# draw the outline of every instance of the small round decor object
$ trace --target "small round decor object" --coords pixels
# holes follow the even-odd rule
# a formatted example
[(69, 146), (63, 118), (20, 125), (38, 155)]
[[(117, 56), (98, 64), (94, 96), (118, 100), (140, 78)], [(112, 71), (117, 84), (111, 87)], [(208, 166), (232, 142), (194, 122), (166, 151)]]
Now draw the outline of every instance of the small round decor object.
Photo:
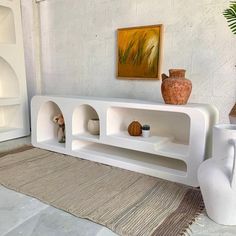
[(132, 136), (140, 136), (142, 133), (142, 125), (137, 121), (133, 121), (133, 123), (132, 121), (128, 127), (128, 133)]
[(90, 119), (88, 122), (88, 130), (90, 134), (95, 135), (99, 135), (100, 133), (100, 128), (99, 119), (95, 118), (97, 119)]

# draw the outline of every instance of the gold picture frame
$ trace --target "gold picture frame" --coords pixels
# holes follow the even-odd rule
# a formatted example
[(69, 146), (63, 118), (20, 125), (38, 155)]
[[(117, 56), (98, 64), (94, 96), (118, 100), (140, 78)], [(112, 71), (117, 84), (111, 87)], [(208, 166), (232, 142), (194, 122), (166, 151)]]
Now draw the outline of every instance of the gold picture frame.
[(122, 28), (117, 30), (117, 79), (138, 80), (156, 80), (160, 79), (161, 75), (162, 54), (163, 28), (163, 24), (157, 25), (143, 26), (127, 28)]

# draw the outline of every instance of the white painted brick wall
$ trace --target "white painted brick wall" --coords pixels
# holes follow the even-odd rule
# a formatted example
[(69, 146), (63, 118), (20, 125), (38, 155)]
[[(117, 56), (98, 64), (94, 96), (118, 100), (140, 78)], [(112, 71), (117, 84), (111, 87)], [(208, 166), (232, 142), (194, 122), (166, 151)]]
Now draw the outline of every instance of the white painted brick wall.
[(160, 81), (133, 81), (117, 80), (115, 75), (116, 71), (116, 32), (117, 28), (157, 24), (163, 23), (165, 27), (164, 42), (164, 49), (163, 72), (167, 72), (169, 68), (186, 68), (188, 77), (193, 83), (193, 89), (190, 102), (210, 103), (216, 105), (220, 112), (221, 122), (228, 122), (228, 114), (230, 109), (236, 101), (236, 55), (236, 38), (228, 29), (226, 21), (222, 15), (222, 11), (228, 6), (229, 1), (221, 0), (91, 0), (47, 0), (40, 3), (41, 11), (42, 45), (43, 93), (48, 94), (79, 95), (134, 98), (147, 100), (162, 101), (160, 90)]

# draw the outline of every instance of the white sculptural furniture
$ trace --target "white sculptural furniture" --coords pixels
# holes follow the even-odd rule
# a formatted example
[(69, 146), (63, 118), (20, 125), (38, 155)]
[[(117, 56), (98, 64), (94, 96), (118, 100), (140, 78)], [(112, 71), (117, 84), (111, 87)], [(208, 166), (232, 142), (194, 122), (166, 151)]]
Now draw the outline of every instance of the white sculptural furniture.
[[(218, 120), (218, 113), (216, 109), (209, 105), (193, 104), (180, 106), (161, 104), (134, 100), (108, 99), (81, 97), (35, 96), (32, 100), (31, 106), (32, 124), (32, 144), (37, 147), (57, 152), (71, 155), (85, 159), (114, 166), (181, 183), (193, 186), (198, 186), (197, 173), (198, 168), (205, 158), (211, 155), (210, 150), (211, 145), (210, 134), (212, 125)], [(151, 134), (149, 138), (139, 137), (133, 137), (128, 134), (127, 127), (134, 120), (138, 120), (142, 125), (147, 124), (151, 126)], [(65, 119), (66, 139), (66, 143), (58, 143), (57, 138), (57, 126), (52, 122), (53, 116), (59, 113), (62, 113)], [(100, 121), (100, 135), (91, 135), (88, 131), (87, 126), (89, 119), (96, 119), (97, 117)]]
[(30, 134), (29, 125), (28, 100), (27, 96), (25, 66), (22, 32), (20, 1), (0, 0), (0, 141), (2, 141), (28, 135)]

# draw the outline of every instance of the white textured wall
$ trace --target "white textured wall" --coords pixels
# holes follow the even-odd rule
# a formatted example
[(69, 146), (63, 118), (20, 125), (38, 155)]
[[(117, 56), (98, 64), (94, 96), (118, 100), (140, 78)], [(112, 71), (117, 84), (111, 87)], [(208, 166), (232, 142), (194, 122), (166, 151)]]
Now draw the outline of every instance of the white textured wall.
[(36, 78), (35, 69), (34, 50), (34, 41), (33, 36), (34, 36), (33, 32), (34, 32), (33, 10), (33, 5), (31, 1), (27, 0), (21, 0), (22, 23), (23, 27), (24, 50), (25, 52), (26, 69), (27, 85), (29, 101), (36, 93)]
[(229, 1), (221, 0), (91, 0), (47, 0), (40, 3), (41, 17), (42, 43), (43, 93), (49, 94), (80, 95), (133, 98), (149, 100), (162, 101), (160, 90), (160, 81), (135, 81), (117, 80), (115, 75), (116, 67), (116, 29), (124, 27), (158, 24), (163, 23), (165, 27), (164, 40), (164, 49), (163, 72), (167, 72), (169, 68), (186, 68), (187, 76), (193, 83), (193, 89), (190, 102), (212, 103), (217, 106), (221, 114), (221, 122), (228, 122), (227, 114), (236, 100), (236, 70), (234, 66), (236, 62), (236, 37), (231, 33), (221, 12), (228, 6)]

